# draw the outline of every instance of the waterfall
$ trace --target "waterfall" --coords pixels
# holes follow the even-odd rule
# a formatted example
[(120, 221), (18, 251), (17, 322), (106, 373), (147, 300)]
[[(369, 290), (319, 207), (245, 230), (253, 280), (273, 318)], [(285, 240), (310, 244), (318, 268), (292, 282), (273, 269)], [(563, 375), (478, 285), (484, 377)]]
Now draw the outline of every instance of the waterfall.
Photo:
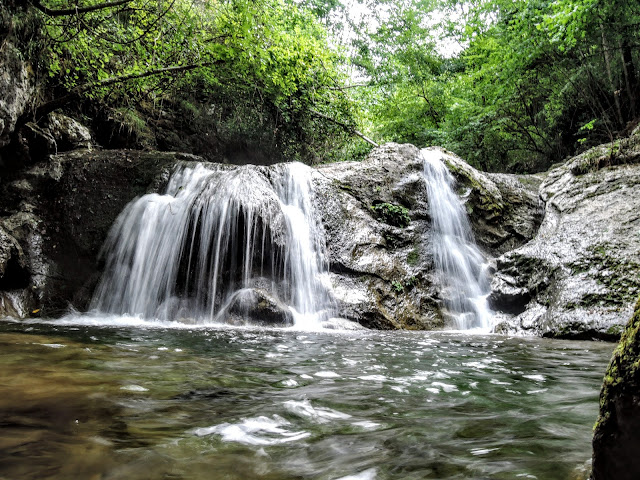
[(460, 200), (453, 190), (454, 179), (442, 160), (443, 152), (433, 149), (422, 149), (421, 153), (424, 164), (424, 175), (426, 182), (432, 223), (434, 262), (438, 278), (443, 289), (443, 295), (448, 312), (453, 319), (455, 328), (460, 329), (478, 328), (488, 331), (491, 327), (492, 313), (488, 307), (486, 297), (491, 289), (483, 256), (475, 244), (466, 212)]
[(329, 276), (323, 230), (314, 213), (310, 168), (293, 162), (270, 167), (191, 164), (177, 165), (163, 194), (149, 194), (132, 201), (119, 216), (112, 228), (103, 248), (105, 269), (94, 295), (91, 308), (104, 313), (136, 315), (151, 319), (192, 321), (200, 323), (215, 322), (249, 323), (254, 320), (268, 324), (267, 315), (303, 328), (313, 328), (331, 316), (333, 305), (327, 286), (323, 282)]

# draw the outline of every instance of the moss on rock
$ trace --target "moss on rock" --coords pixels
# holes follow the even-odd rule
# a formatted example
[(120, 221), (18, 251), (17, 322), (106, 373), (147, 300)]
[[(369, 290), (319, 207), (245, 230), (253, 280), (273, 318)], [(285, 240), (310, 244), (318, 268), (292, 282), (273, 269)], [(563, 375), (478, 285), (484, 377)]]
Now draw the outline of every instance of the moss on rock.
[(605, 376), (600, 396), (600, 414), (595, 426), (593, 444), (593, 463), (592, 480), (630, 480), (640, 478), (640, 409), (640, 299), (638, 299), (633, 316), (627, 325), (619, 344), (614, 352)]

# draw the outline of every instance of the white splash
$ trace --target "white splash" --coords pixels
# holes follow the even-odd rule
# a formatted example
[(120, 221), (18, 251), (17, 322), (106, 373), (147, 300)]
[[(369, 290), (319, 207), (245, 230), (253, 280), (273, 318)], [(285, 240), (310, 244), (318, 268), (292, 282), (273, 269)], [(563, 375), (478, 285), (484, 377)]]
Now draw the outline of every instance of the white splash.
[(234, 424), (226, 423), (214, 426), (194, 429), (192, 432), (197, 436), (220, 435), (222, 441), (239, 443), (249, 445), (267, 446), (276, 445), (297, 441), (310, 436), (310, 432), (300, 431), (291, 431), (287, 428), (291, 426), (291, 423), (276, 414), (271, 417), (263, 416), (248, 418)]

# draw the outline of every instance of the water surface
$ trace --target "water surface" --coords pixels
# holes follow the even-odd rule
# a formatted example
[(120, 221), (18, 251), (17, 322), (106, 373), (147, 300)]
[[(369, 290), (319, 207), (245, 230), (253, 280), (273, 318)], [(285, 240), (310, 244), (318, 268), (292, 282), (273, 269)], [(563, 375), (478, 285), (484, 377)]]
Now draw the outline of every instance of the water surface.
[(275, 329), (151, 328), (147, 325), (103, 326), (0, 322), (1, 367), (0, 372), (0, 478), (41, 479), (93, 478), (100, 479), (496, 479), (535, 478), (548, 480), (574, 478), (590, 457), (592, 427), (596, 417), (600, 384), (613, 344), (486, 336), (441, 332), (307, 332)]

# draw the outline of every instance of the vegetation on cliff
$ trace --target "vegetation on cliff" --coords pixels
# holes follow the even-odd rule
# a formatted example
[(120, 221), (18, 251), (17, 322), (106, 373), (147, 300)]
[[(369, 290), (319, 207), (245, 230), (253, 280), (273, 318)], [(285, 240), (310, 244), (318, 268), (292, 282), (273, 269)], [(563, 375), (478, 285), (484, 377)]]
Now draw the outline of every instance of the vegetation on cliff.
[[(255, 154), (266, 161), (273, 157), (313, 161), (340, 144), (353, 127), (352, 107), (339, 88), (344, 76), (338, 69), (338, 56), (328, 45), (327, 35), (310, 10), (291, 2), (274, 0), (211, 2), (127, 0), (108, 2), (89, 0), (80, 4), (63, 0), (15, 2), (8, 7), (7, 35), (20, 36), (22, 50), (30, 62), (42, 88), (21, 120), (40, 122), (51, 111), (63, 108), (82, 114), (103, 130), (98, 141), (107, 146), (148, 147), (190, 150), (179, 143), (184, 131), (210, 137), (200, 150), (223, 150), (215, 153)], [(117, 141), (123, 129), (133, 141)]]

